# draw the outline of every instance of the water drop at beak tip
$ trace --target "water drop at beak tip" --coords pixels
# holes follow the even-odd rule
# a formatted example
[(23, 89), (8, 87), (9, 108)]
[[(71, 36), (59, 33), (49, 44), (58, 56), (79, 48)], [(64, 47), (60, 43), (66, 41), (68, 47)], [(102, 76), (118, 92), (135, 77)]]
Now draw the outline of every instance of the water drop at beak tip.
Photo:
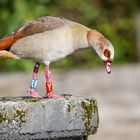
[(112, 72), (110, 71), (106, 72), (109, 74)]

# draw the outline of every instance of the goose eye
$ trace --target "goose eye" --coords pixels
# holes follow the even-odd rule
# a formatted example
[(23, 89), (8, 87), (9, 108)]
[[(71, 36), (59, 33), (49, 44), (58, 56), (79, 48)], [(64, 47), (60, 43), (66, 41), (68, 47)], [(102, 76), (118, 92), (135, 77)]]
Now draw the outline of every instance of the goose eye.
[(111, 55), (109, 50), (107, 49), (105, 49), (104, 52), (104, 56), (108, 58), (110, 58), (110, 54)]

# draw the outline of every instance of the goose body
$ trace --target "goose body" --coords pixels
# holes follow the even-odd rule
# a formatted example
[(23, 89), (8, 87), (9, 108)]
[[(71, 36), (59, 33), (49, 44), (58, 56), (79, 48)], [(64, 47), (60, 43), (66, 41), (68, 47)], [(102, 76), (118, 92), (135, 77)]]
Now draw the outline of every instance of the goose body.
[[(84, 48), (90, 47), (94, 49), (100, 58), (105, 62), (105, 66), (108, 73), (110, 72), (110, 63), (113, 59), (114, 55), (114, 50), (110, 41), (106, 39), (103, 35), (98, 32), (78, 23), (69, 20), (65, 18), (57, 17), (45, 16), (47, 17), (43, 17), (39, 18), (27, 23), (21, 27), (16, 30), (12, 33), (5, 37), (0, 40), (0, 58), (26, 59), (29, 59), (34, 60), (38, 63), (34, 66), (33, 79), (37, 78), (37, 74), (40, 62), (46, 66), (45, 75), (46, 73), (46, 80), (48, 84), (50, 81), (50, 77), (49, 64), (52, 62), (56, 61), (65, 57), (70, 54), (79, 49)], [(35, 97), (38, 97), (38, 95), (35, 91), (36, 87), (34, 86), (35, 82), (35, 80), (31, 80), (33, 81), (30, 88), (34, 90), (30, 91), (31, 95)], [(53, 85), (46, 84), (46, 88), (47, 86), (48, 93), (49, 93), (53, 92), (48, 89)], [(48, 96), (49, 98), (49, 94), (47, 94)]]
[[(34, 34), (29, 36), (27, 36), (18, 40), (11, 46), (10, 51), (11, 52), (20, 58), (23, 58), (32, 59), (38, 62), (45, 64), (56, 61), (72, 53), (76, 50), (81, 48), (85, 48), (88, 47), (88, 43), (86, 39), (87, 38), (86, 34), (87, 28), (78, 24), (71, 22), (64, 25), (61, 27), (39, 33)], [(80, 35), (80, 37), (76, 39), (74, 34), (79, 31), (81, 27), (82, 30), (85, 30), (85, 34)]]

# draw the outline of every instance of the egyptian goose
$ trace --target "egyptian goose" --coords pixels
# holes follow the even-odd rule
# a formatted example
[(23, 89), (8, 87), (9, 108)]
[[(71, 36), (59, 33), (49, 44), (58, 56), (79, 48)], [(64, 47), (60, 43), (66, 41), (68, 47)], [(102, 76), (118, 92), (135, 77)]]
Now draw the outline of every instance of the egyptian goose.
[(67, 19), (62, 17), (44, 16), (46, 17), (41, 17), (32, 21), (27, 23), (13, 32), (8, 35), (4, 37), (0, 40), (0, 59), (6, 58), (21, 59), (29, 59), (34, 60), (37, 62), (34, 67), (33, 74), (30, 86), (30, 92), (31, 96), (37, 98), (41, 98), (36, 91), (37, 85), (37, 74), (39, 69), (40, 63), (45, 64), (46, 90), (46, 97), (51, 98), (58, 98), (62, 96), (56, 94), (52, 94), (52, 83), (50, 77), (51, 73), (49, 69), (49, 63), (53, 62), (63, 58), (71, 54), (75, 51), (79, 49), (86, 48), (90, 47), (94, 49), (102, 61), (104, 62), (106, 70), (109, 74), (111, 71), (110, 66), (112, 61), (114, 57), (114, 50), (112, 45), (109, 40), (108, 40), (100, 33), (85, 26)]

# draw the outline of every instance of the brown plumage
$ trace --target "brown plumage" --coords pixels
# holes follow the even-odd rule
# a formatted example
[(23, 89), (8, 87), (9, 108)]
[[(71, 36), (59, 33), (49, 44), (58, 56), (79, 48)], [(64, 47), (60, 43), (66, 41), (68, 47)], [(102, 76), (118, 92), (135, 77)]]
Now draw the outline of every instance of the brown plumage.
[(40, 33), (51, 30), (58, 28), (63, 26), (69, 22), (70, 22), (70, 21), (62, 17), (57, 17), (45, 16), (47, 17), (43, 17), (30, 21), (32, 22), (27, 23), (20, 28), (16, 29), (14, 32), (0, 40), (0, 50), (1, 50), (5, 49), (9, 47), (19, 39), (35, 34)]

